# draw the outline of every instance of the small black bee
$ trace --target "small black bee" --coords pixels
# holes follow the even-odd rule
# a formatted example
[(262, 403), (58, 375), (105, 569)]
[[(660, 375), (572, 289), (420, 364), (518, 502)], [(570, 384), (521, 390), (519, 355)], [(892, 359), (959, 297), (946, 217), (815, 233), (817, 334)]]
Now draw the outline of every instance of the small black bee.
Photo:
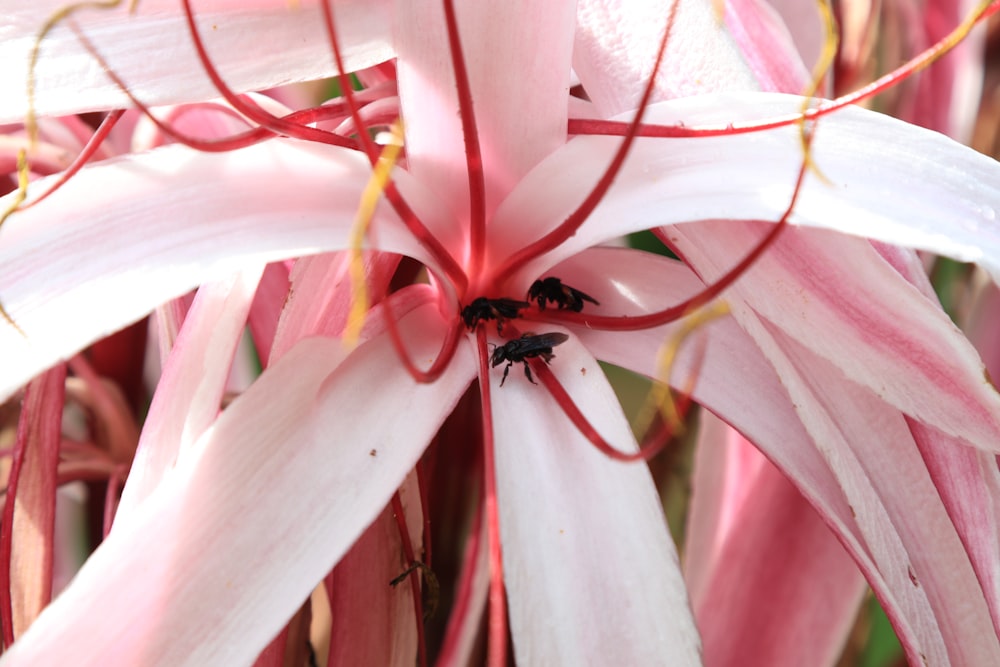
[(514, 362), (523, 362), (526, 376), (532, 384), (537, 384), (534, 380), (526, 360), (533, 357), (540, 357), (548, 364), (554, 356), (553, 347), (563, 343), (569, 338), (567, 334), (556, 332), (542, 334), (526, 333), (517, 339), (513, 339), (501, 346), (497, 346), (494, 350), (491, 357), (491, 367), (496, 367), (505, 361), (509, 362), (504, 370), (501, 385), (503, 385), (508, 375), (509, 370)]
[(518, 317), (521, 309), (527, 308), (530, 304), (528, 302), (505, 298), (490, 299), (483, 297), (479, 297), (463, 308), (461, 315), (465, 324), (470, 330), (474, 330), (479, 321), (495, 319), (497, 322), (497, 332), (502, 333), (502, 322), (508, 319), (514, 319)]
[(598, 306), (600, 304), (597, 300), (583, 292), (562, 283), (560, 279), (553, 277), (548, 277), (534, 282), (529, 289), (528, 294), (529, 300), (537, 301), (540, 310), (545, 310), (547, 302), (557, 304), (560, 310), (566, 309), (576, 312), (581, 312), (584, 306), (584, 300)]

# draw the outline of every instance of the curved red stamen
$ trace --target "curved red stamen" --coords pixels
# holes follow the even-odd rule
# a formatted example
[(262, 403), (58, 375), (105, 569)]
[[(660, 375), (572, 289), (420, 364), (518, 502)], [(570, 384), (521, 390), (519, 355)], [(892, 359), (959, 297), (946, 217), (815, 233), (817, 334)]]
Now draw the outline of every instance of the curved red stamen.
[[(418, 642), (418, 666), (428, 666), (423, 615), (423, 608), (420, 578), (422, 573), (420, 568), (412, 569), (408, 576), (411, 587)], [(397, 489), (391, 500), (391, 504), (399, 533), (404, 557), (409, 564), (417, 563), (416, 554), (410, 537), (403, 505)]]
[(505, 261), (495, 273), (501, 276), (510, 275), (533, 259), (553, 250), (575, 234), (604, 197), (612, 185), (624, 162), (637, 135), (636, 134), (654, 91), (656, 79), (676, 17), (679, 0), (675, 0), (671, 7), (652, 72), (647, 83), (637, 111), (616, 153), (599, 181), (578, 208), (572, 213), (560, 225), (537, 241), (521, 249)]
[[(151, 108), (132, 93), (125, 82), (108, 63), (85, 34), (72, 22), (70, 25), (82, 45), (101, 67), (103, 71), (129, 99), (131, 103), (163, 133), (178, 142), (201, 152), (225, 152), (239, 149), (282, 134), (265, 127), (255, 127), (245, 132), (236, 134), (229, 137), (213, 139), (202, 139), (190, 136), (177, 130), (154, 115)], [(292, 112), (280, 119), (297, 124), (314, 122), (344, 115), (339, 106), (324, 105), (316, 108)], [(352, 149), (356, 148), (356, 143), (349, 138), (334, 134), (330, 136), (340, 137), (338, 145)], [(246, 118), (240, 118), (246, 122)]]
[[(955, 30), (917, 56), (899, 67), (857, 90), (802, 112), (756, 121), (741, 123), (713, 124), (700, 126), (670, 125), (641, 125), (636, 131), (636, 136), (660, 138), (688, 138), (726, 136), (756, 132), (798, 124), (804, 121), (816, 119), (877, 95), (920, 71), (953, 48)], [(582, 119), (568, 119), (568, 133), (572, 135), (590, 135), (625, 136), (632, 131), (632, 124), (622, 121)], [(1000, 1), (985, 8), (975, 19), (976, 24), (1000, 11)]]
[(480, 270), (485, 252), (486, 203), (485, 198), (485, 180), (482, 156), (469, 79), (461, 44), (455, 13), (453, 0), (444, 0), (443, 4), (448, 35), (449, 49), (456, 82), (456, 87), (466, 152), (467, 169), (470, 199), (470, 272), (474, 275)]
[[(385, 196), (408, 229), (422, 246), (435, 260), (444, 272), (452, 281), (459, 293), (464, 292), (468, 281), (466, 274), (452, 256), (419, 219), (402, 197), (391, 178), (384, 188)], [(329, 6), (328, 2), (324, 0), (321, 4), (326, 29), (338, 72), (338, 80), (350, 115), (357, 131), (358, 140), (373, 167), (379, 158), (379, 151), (369, 136), (368, 129), (355, 102), (353, 90), (346, 72), (336, 33), (332, 11)]]
[[(545, 319), (584, 325), (591, 328), (605, 330), (634, 331), (663, 325), (677, 320), (711, 301), (730, 286), (752, 266), (777, 240), (779, 236), (789, 225), (788, 221), (796, 205), (809, 164), (808, 160), (803, 160), (799, 170), (790, 202), (781, 217), (773, 227), (743, 259), (717, 280), (702, 291), (677, 304), (663, 310), (639, 316), (604, 316), (564, 311), (555, 311), (546, 314)], [(522, 316), (526, 319), (538, 319), (540, 315), (527, 310)]]
[(117, 122), (123, 114), (125, 110), (113, 110), (107, 114), (81, 151), (66, 170), (64, 170), (54, 184), (38, 197), (18, 208), (21, 211), (26, 210), (44, 200), (59, 189), (67, 182), (87, 163), (92, 159)]
[[(627, 453), (610, 444), (590, 423), (545, 362), (537, 358), (527, 359), (540, 382), (555, 400), (580, 433), (585, 437), (601, 452), (610, 458), (624, 462), (647, 461), (660, 452), (668, 443), (673, 434), (669, 424), (661, 420), (657, 429), (645, 439), (643, 445), (635, 452)], [(690, 396), (684, 395), (675, 403), (679, 415), (684, 416), (691, 404)]]
[(392, 296), (382, 302), (387, 331), (398, 356), (406, 369), (417, 382), (424, 383), (430, 383), (437, 380), (450, 363), (456, 351), (461, 328), (461, 321), (456, 317), (450, 325), (437, 356), (428, 369), (424, 372), (418, 368), (406, 349), (399, 330), (397, 321), (391, 309)]
[(182, 0), (190, 36), (206, 74), (220, 94), (237, 110), (258, 124), (275, 132), (291, 137), (323, 144), (342, 145), (344, 139), (331, 132), (296, 123), (286, 121), (267, 112), (257, 104), (244, 96), (236, 95), (223, 80), (209, 57), (201, 38), (189, 0)]
[(482, 419), (484, 458), (484, 505), (486, 518), (489, 571), (490, 576), (488, 622), (488, 653), (487, 664), (491, 667), (505, 667), (507, 663), (506, 657), (507, 639), (507, 618), (504, 585), (497, 488), (494, 433), (491, 398), (489, 356), (485, 329), (479, 326), (476, 331), (479, 366), (478, 370)]

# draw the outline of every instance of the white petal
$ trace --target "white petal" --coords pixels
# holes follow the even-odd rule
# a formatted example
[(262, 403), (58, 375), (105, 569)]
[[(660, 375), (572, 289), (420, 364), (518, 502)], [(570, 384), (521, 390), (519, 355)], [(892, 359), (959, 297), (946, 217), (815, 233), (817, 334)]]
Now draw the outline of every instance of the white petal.
[[(4, 369), (0, 395), (6, 396), (34, 375), (97, 339), (136, 320), (164, 302), (204, 282), (225, 278), (241, 269), (272, 261), (346, 247), (360, 196), (371, 172), (359, 154), (348, 151), (277, 140), (233, 153), (201, 154), (176, 145), (138, 156), (101, 163), (81, 172), (50, 199), (9, 219), (0, 238), (0, 301), (26, 335), (0, 321), (0, 364)], [(411, 235), (399, 233), (394, 214), (380, 205), (375, 221), (381, 246), (414, 249)], [(0, 200), (0, 207), (8, 205), (9, 197)]]
[[(821, 119), (813, 147), (812, 159), (827, 181), (808, 175), (791, 220), (796, 224), (826, 228), (949, 256), (962, 261), (980, 262), (1000, 279), (1000, 164), (939, 134), (870, 111), (850, 107)], [(639, 140), (610, 192), (576, 234), (553, 253), (524, 268), (524, 275), (536, 275), (556, 262), (587, 247), (625, 233), (670, 224), (709, 219), (777, 220), (788, 206), (802, 158), (798, 132), (794, 127), (742, 135), (708, 138)], [(563, 221), (600, 177), (621, 140), (614, 137), (587, 137), (575, 138), (536, 168), (498, 209), (491, 231), (491, 251), (500, 256), (515, 249), (529, 232), (535, 239)], [(723, 124), (797, 113), (802, 98), (764, 92), (700, 96), (656, 104), (648, 110), (649, 123)]]
[[(318, 4), (307, 0), (298, 3), (258, 1), (234, 3), (224, 0), (192, 3), (205, 47), (226, 83), (237, 92), (259, 90), (283, 84), (326, 77), (337, 74)], [(88, 9), (72, 13), (72, 19), (137, 98), (149, 106), (206, 100), (218, 96), (196, 55), (180, 3), (175, 0), (142, 0), (135, 15), (128, 14), (126, 1), (113, 11)], [(84, 47), (65, 20), (57, 25), (42, 42), (34, 79), (36, 112), (45, 116), (132, 106), (128, 99)], [(0, 26), (0, 90), (0, 123), (22, 119), (27, 111), (27, 73), (31, 51), (46, 20), (68, 4), (60, 0), (41, 0), (5, 8), (4, 22)], [(334, 14), (348, 70), (361, 69), (391, 58), (388, 3), (381, 0), (350, 0), (335, 3)]]
[[(700, 664), (699, 644), (673, 544), (668, 533), (659, 500), (645, 464), (613, 462), (595, 449), (573, 426), (542, 387), (533, 385), (514, 367), (504, 387), (498, 386), (499, 373), (492, 373), (492, 387), (504, 564), (516, 656), (519, 664)], [(614, 444), (635, 448), (634, 440), (615, 397), (594, 359), (573, 339), (558, 347), (551, 367), (593, 425)]]
[[(316, 338), (303, 341), (277, 362), (225, 411), (196, 447), (131, 516), (118, 524), (63, 594), (49, 606), (30, 629), (1, 659), (0, 664), (76, 664), (171, 665), (250, 664), (317, 584), (386, 505), (473, 377), (473, 358), (464, 345), (445, 374), (435, 384), (417, 384), (401, 366), (387, 336), (381, 336), (356, 349), (340, 366), (345, 351), (338, 340)], [(435, 353), (444, 326), (430, 303), (401, 319), (401, 331), (418, 358)]]

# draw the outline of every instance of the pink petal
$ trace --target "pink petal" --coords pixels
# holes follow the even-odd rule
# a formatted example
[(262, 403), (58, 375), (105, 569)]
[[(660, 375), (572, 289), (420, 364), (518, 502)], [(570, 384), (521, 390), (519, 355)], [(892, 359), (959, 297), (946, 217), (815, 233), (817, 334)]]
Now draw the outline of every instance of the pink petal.
[[(838, 534), (887, 608), (912, 658), (922, 653), (932, 661), (951, 655), (955, 664), (991, 664), (998, 659), (996, 640), (981, 588), (970, 567), (967, 554), (918, 455), (904, 417), (800, 345), (747, 314), (740, 320), (755, 333), (753, 341), (728, 317), (703, 326), (708, 342), (703, 366), (695, 386), (695, 398), (751, 439), (797, 486)], [(630, 334), (577, 330), (576, 335), (602, 359), (648, 375), (654, 374), (657, 349), (669, 335), (669, 326)], [(619, 285), (622, 295), (643, 294), (635, 286), (650, 282), (650, 262), (641, 262), (636, 257), (618, 263), (610, 284)], [(683, 267), (660, 258), (661, 285), (666, 293), (683, 280)], [(675, 368), (674, 381), (683, 386), (692, 373), (686, 344)], [(600, 272), (600, 254), (612, 255), (610, 248), (587, 252), (585, 264)], [(603, 300), (614, 295), (594, 291)], [(675, 264), (677, 271), (663, 270)]]
[[(65, 591), (39, 618), (26, 635), (4, 654), (0, 664), (58, 664), (67, 662), (103, 664), (248, 664), (267, 644), (317, 584), (383, 508), (474, 376), (472, 356), (462, 350), (435, 385), (418, 384), (402, 369), (386, 336), (379, 336), (347, 356), (339, 340), (306, 339), (268, 369), (249, 390), (234, 402), (199, 442), (197, 454), (185, 457), (132, 516), (118, 524)], [(444, 326), (430, 303), (402, 318), (402, 333), (419, 358), (435, 353)]]
[(910, 430), (958, 533), (964, 544), (983, 589), (991, 614), (995, 631), (1000, 635), (1000, 538), (997, 518), (1000, 513), (1000, 473), (995, 456), (985, 452), (973, 450), (912, 419), (907, 419)]
[[(637, 2), (622, 3), (605, 0), (582, 0), (578, 5), (577, 27), (572, 65), (601, 114), (607, 116), (635, 109), (648, 79), (673, 1)], [(741, 58), (730, 34), (723, 28), (711, 2), (682, 2), (678, 5), (676, 22), (670, 34), (664, 63), (657, 77), (658, 99), (695, 95), (718, 90), (755, 90), (757, 85)]]
[[(130, 158), (106, 162), (84, 170), (44, 204), (17, 214), (6, 223), (0, 249), (0, 300), (26, 335), (0, 322), (0, 361), (4, 368), (0, 395), (6, 396), (36, 374), (89, 343), (142, 317), (158, 305), (202, 283), (230, 276), (234, 272), (275, 260), (345, 247), (361, 191), (369, 177), (369, 165), (356, 153), (283, 141), (274, 141), (233, 153), (207, 155), (172, 146)], [(377, 241), (383, 248), (423, 255), (386, 206), (376, 212)]]
[[(533, 7), (529, 19), (521, 7), (505, 3), (455, 3), (465, 63), (468, 73), (487, 183), (487, 211), (491, 211), (530, 168), (565, 141), (568, 86), (573, 32), (573, 2), (550, 0)], [(449, 201), (455, 215), (468, 219), (468, 167), (449, 48), (440, 2), (399, 0), (395, 3), (394, 28), (400, 100), (405, 111), (407, 154), (411, 172)]]
[[(206, 48), (228, 85), (238, 92), (264, 89), (287, 83), (328, 77), (337, 73), (317, 2), (306, 0), (291, 4), (273, 0), (256, 0), (236, 3), (229, 0), (211, 0), (192, 3)], [(125, 1), (115, 10), (84, 10), (73, 13), (72, 19), (135, 96), (149, 106), (206, 100), (218, 96), (196, 55), (180, 4), (174, 0), (141, 0), (136, 15), (130, 15)], [(104, 73), (70, 28), (70, 21), (63, 21), (43, 40), (35, 75), (35, 110), (44, 116), (129, 107), (130, 101)], [(0, 89), (5, 90), (0, 102), (0, 122), (19, 121), (27, 111), (26, 82), (30, 52), (46, 20), (66, 4), (60, 0), (42, 0), (9, 8), (0, 31)], [(388, 31), (390, 6), (385, 0), (350, 0), (337, 2), (334, 10), (348, 70), (365, 68), (393, 57)], [(266, 34), (267, 50), (262, 57), (261, 36)]]
[[(417, 632), (410, 580), (406, 579), (397, 585), (388, 585), (411, 565), (402, 558), (403, 550), (397, 521), (390, 506), (368, 527), (325, 580), (330, 602), (332, 619), (328, 665), (370, 665), (412, 667), (417, 653)], [(417, 558), (421, 558), (420, 541), (423, 517), (414, 475), (411, 475), (400, 491)]]
[[(826, 228), (981, 263), (1000, 278), (1000, 226), (996, 219), (1000, 204), (1000, 163), (942, 136), (873, 112), (851, 107), (821, 120), (813, 146), (813, 160), (829, 182), (808, 175), (791, 220), (796, 224)], [(797, 129), (789, 129), (715, 138), (639, 140), (607, 197), (573, 238), (523, 271), (525, 282), (571, 254), (619, 235), (655, 226), (709, 219), (778, 220), (788, 205), (802, 158)], [(551, 230), (579, 205), (584, 191), (597, 181), (620, 142), (619, 138), (586, 136), (572, 140), (533, 171), (498, 209), (489, 246), (500, 255), (511, 251), (527, 234), (533, 239)], [(701, 96), (657, 104), (647, 111), (651, 123), (719, 124), (794, 114), (802, 99), (768, 92)]]
[(248, 271), (224, 282), (206, 285), (199, 290), (165, 366), (150, 407), (118, 509), (116, 520), (121, 520), (136, 508), (156, 487), (181, 456), (189, 454), (191, 447), (218, 416), (236, 348), (244, 330), (248, 313), (263, 267), (255, 271)]
[[(725, 23), (755, 79), (762, 90), (796, 93), (804, 92), (812, 77), (799, 55), (792, 37), (781, 18), (767, 0), (733, 0), (725, 3)], [(799, 3), (800, 8), (810, 13), (809, 27), (816, 27), (817, 11), (815, 6), (807, 3)], [(813, 49), (822, 45), (823, 32), (814, 33)], [(726, 90), (726, 86), (720, 85), (714, 90)]]
[[(936, 303), (911, 286), (865, 242), (843, 236), (802, 229), (787, 234), (725, 295), (738, 311), (744, 303), (788, 335), (836, 365), (848, 378), (871, 389), (883, 400), (922, 422), (984, 449), (1000, 452), (1000, 395), (984, 376), (983, 364), (974, 348)], [(687, 259), (710, 280), (732, 265), (762, 234), (766, 225), (717, 222), (677, 229), (675, 239)]]
[(867, 587), (856, 566), (821, 518), (789, 481), (744, 439), (710, 414), (703, 414), (696, 459), (688, 537), (685, 552), (685, 570), (704, 643), (707, 665), (834, 665), (841, 654)]
[[(560, 412), (543, 388), (529, 384), (516, 367), (504, 387), (499, 387), (499, 372), (491, 375), (505, 574), (516, 657), (519, 664), (700, 664), (698, 641), (676, 555), (648, 469), (642, 463), (622, 464), (600, 454)], [(636, 445), (614, 394), (595, 361), (573, 338), (558, 347), (551, 368), (594, 426), (613, 443), (633, 451)]]

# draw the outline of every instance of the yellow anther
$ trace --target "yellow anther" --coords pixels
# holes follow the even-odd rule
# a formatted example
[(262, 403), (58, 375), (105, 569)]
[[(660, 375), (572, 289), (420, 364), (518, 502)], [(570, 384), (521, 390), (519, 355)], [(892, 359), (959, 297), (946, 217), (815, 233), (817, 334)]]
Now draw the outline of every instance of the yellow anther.
[[(683, 416), (678, 408), (669, 384), (673, 366), (680, 348), (684, 341), (701, 326), (730, 312), (727, 303), (716, 301), (696, 311), (682, 320), (676, 333), (664, 342), (659, 351), (657, 359), (657, 377), (635, 422), (642, 425), (639, 434), (650, 429), (657, 412), (675, 436), (684, 432)], [(697, 370), (688, 379), (684, 391), (685, 395), (690, 395), (697, 380)], [(695, 366), (700, 367), (700, 361)]]
[(362, 253), (363, 243), (380, 197), (385, 189), (402, 147), (403, 134), (401, 121), (397, 120), (392, 126), (392, 134), (393, 140), (385, 145), (362, 194), (351, 235), (349, 250), (350, 255), (349, 274), (351, 280), (352, 300), (351, 307), (343, 338), (346, 345), (353, 346), (357, 343), (369, 305), (366, 284), (366, 278)]

